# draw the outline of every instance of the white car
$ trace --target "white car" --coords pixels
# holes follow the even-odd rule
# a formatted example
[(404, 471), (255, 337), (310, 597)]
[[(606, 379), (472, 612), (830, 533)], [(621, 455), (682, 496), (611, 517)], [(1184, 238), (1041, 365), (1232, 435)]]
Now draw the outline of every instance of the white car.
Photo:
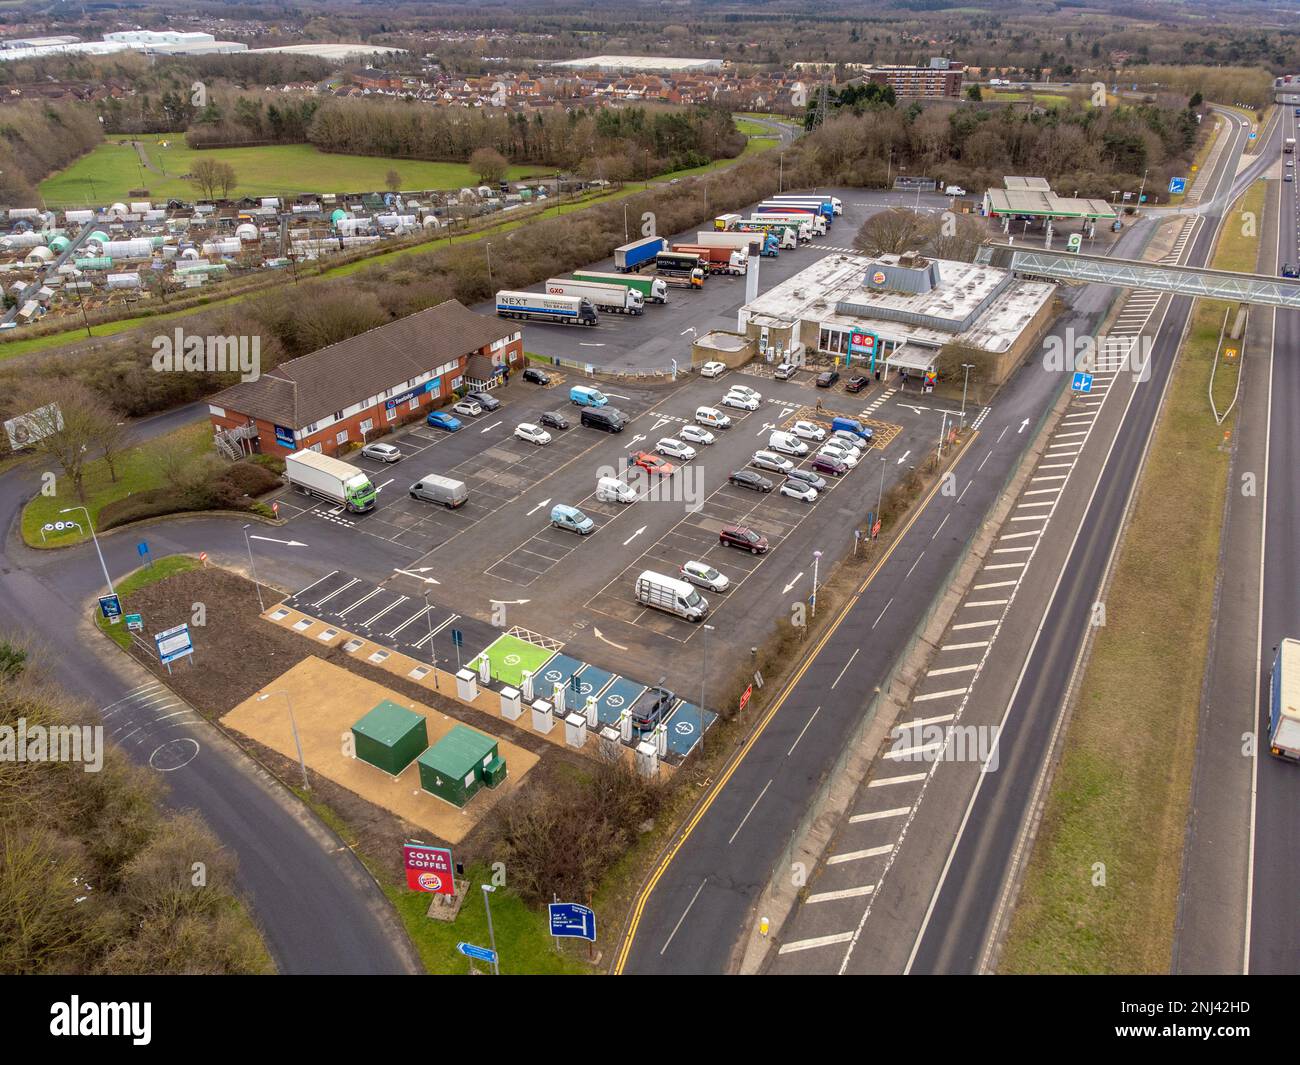
[(790, 430), (794, 435), (803, 439), (818, 442), (823, 441), (827, 435), (825, 429), (812, 422), (800, 420), (794, 423)]
[(849, 444), (838, 438), (831, 438), (824, 442), (821, 446), (819, 450), (823, 452), (831, 452), (850, 455), (856, 460), (860, 460), (862, 455), (861, 449), (853, 445)]
[(362, 449), (362, 456), (388, 463), (396, 462), (403, 457), (401, 451), (395, 446), (390, 443), (378, 443), (366, 444)]
[(809, 503), (815, 502), (818, 497), (818, 490), (804, 481), (787, 479), (779, 488), (780, 494)]
[(716, 437), (710, 432), (699, 425), (686, 424), (679, 430), (678, 435), (680, 439), (694, 444), (707, 445), (714, 443)]
[(729, 392), (745, 395), (753, 399), (757, 403), (761, 402), (762, 398), (761, 393), (747, 386), (738, 384), (729, 385)]
[(704, 364), (700, 367), (700, 377), (712, 378), (720, 376), (726, 370), (726, 366), (723, 362), (711, 361)]
[(787, 472), (792, 469), (794, 464), (788, 459), (772, 451), (762, 450), (754, 452), (750, 464), (757, 468), (783, 473)]
[(454, 413), (470, 417), (475, 417), (482, 413), (482, 406), (473, 400), (462, 400), (453, 405), (452, 410)]
[(721, 399), (721, 405), (744, 410), (749, 411), (757, 410), (759, 403), (751, 397), (745, 394), (737, 392), (729, 392)]
[(697, 453), (695, 449), (679, 440), (672, 438), (666, 438), (658, 441), (654, 449), (659, 454), (685, 461), (694, 459)]
[(729, 578), (724, 575), (714, 568), (701, 561), (689, 561), (680, 566), (680, 572), (683, 579), (691, 583), (719, 593), (726, 591), (729, 586)]
[(837, 459), (850, 469), (856, 467), (859, 461), (857, 455), (849, 451), (833, 448), (828, 445), (819, 450), (817, 454), (823, 456), (831, 457)]
[(551, 434), (536, 424), (528, 423), (521, 423), (514, 429), (514, 435), (523, 440), (538, 445), (549, 444), (552, 439)]
[(770, 434), (768, 444), (769, 449), (776, 452), (797, 457), (804, 457), (809, 451), (809, 445), (792, 434), (782, 431), (775, 431)]

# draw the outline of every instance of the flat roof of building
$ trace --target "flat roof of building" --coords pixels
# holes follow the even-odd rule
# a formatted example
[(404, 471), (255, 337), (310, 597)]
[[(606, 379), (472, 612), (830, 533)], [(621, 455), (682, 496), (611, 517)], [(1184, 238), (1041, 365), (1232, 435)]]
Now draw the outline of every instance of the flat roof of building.
[(986, 213), (990, 215), (1028, 215), (1038, 217), (1091, 219), (1089, 220), (1113, 219), (1117, 216), (1114, 208), (1104, 200), (1088, 198), (1068, 198), (1035, 188), (1022, 187), (1002, 189), (988, 189), (985, 194)]
[(649, 72), (664, 71), (716, 70), (722, 67), (721, 59), (618, 55), (600, 55), (586, 58), (554, 62), (551, 66), (569, 69), (579, 69), (590, 68), (606, 70), (624, 70)]

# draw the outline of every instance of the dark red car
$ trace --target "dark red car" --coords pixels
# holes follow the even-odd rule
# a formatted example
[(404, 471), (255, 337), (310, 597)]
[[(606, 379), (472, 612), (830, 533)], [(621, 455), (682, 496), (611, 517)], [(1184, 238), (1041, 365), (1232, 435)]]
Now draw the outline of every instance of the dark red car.
[(736, 524), (724, 525), (719, 534), (719, 539), (721, 544), (735, 547), (749, 551), (754, 554), (763, 554), (769, 549), (768, 539), (747, 526)]

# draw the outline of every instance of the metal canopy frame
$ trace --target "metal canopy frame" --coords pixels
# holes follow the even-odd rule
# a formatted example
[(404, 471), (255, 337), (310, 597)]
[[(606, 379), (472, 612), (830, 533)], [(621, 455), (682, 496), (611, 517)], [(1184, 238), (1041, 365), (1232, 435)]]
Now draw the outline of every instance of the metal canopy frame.
[(1176, 266), (1068, 252), (1058, 252), (990, 242), (981, 251), (978, 260), (1026, 274), (1055, 279), (1152, 290), (1194, 297), (1286, 308), (1300, 308), (1300, 279), (1281, 278), (1194, 267)]

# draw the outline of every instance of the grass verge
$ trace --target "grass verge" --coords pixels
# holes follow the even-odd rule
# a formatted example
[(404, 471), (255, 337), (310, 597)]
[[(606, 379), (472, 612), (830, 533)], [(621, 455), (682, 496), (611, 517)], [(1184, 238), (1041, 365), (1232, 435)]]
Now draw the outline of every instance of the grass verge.
[[(1105, 602), (1105, 623), (1096, 637), (1001, 962), (1001, 971), (1015, 973), (1167, 973), (1170, 962), (1197, 731), (1201, 687), (1210, 628), (1230, 453), (1218, 447), (1232, 419), (1217, 427), (1205, 399), (1223, 307), (1217, 311), (1200, 306), (1175, 368)], [(1219, 268), (1257, 255), (1259, 239), (1228, 223), (1211, 264)], [(1195, 323), (1204, 313), (1211, 325), (1208, 331)]]
[[(176, 574), (196, 569), (200, 564), (195, 558), (185, 555), (172, 555), (144, 567), (115, 583), (114, 588), (121, 599), (123, 614), (132, 612), (130, 601), (131, 594), (143, 588), (160, 582)], [(123, 620), (113, 625), (97, 613), (95, 622), (107, 636), (125, 650), (130, 648), (131, 636)]]

